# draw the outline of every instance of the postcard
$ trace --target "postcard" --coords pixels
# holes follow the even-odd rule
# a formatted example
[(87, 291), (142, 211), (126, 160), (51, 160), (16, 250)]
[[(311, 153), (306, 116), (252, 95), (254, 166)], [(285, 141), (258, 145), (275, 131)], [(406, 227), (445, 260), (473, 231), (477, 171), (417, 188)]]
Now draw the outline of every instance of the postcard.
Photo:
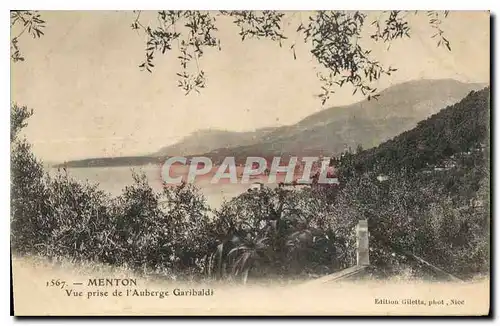
[(15, 316), (198, 316), (484, 316), (490, 313), (490, 251), (491, 247), (490, 176), (490, 15), (489, 11), (171, 11), (24, 11), (10, 11), (11, 33), (11, 180), (10, 223), (13, 308)]

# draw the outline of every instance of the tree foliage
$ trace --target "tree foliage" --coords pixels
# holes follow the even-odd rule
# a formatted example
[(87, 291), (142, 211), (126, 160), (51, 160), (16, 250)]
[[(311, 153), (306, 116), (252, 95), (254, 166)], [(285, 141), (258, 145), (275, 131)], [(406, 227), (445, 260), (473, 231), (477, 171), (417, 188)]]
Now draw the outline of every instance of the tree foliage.
[[(324, 104), (337, 87), (349, 85), (354, 89), (353, 93), (360, 92), (369, 98), (377, 98), (376, 88), (371, 85), (383, 75), (389, 75), (397, 69), (390, 67), (385, 67), (374, 58), (368, 45), (359, 40), (367, 36), (374, 42), (382, 42), (388, 44), (398, 39), (410, 38), (411, 32), (409, 12), (397, 11), (382, 11), (377, 18), (367, 22), (368, 15), (360, 11), (319, 11), (311, 13), (305, 22), (297, 22), (296, 32), (310, 48), (311, 55), (323, 69), (318, 75), (323, 85), (319, 97)], [(221, 41), (216, 35), (218, 19), (222, 16), (229, 16), (238, 28), (242, 41), (249, 39), (267, 39), (278, 42), (281, 48), (289, 37), (285, 35), (285, 18), (290, 14), (274, 11), (221, 11), (217, 12), (181, 11), (158, 11), (157, 16), (158, 23), (141, 23), (139, 11), (131, 28), (143, 30), (147, 36), (145, 61), (139, 66), (150, 72), (154, 66), (153, 62), (156, 55), (173, 49), (176, 41), (182, 71), (177, 74), (179, 78), (178, 86), (188, 93), (193, 90), (198, 91), (206, 86), (205, 72), (199, 67), (199, 60), (204, 54), (204, 48), (215, 47), (221, 50)], [(441, 28), (442, 20), (448, 16), (448, 12), (428, 11), (427, 15), (430, 27), (437, 32), (431, 37), (437, 39), (437, 45), (452, 49)], [(295, 43), (291, 43), (290, 48), (296, 60)], [(196, 65), (195, 69), (187, 69), (194, 61)]]
[(237, 197), (226, 203), (216, 212), (217, 234), (218, 244), (217, 249), (212, 256), (212, 273), (218, 277), (229, 278), (241, 277), (245, 282), (249, 274), (255, 277), (291, 277), (323, 274), (331, 271), (340, 265), (336, 258), (336, 239), (333, 235), (328, 212), (331, 207), (310, 190), (295, 191), (278, 188), (272, 189), (266, 188), (250, 191)]
[[(489, 234), (490, 230), (488, 153), (484, 145), (490, 142), (484, 121), (488, 106), (489, 88), (468, 95), (464, 100), (442, 111), (393, 141), (382, 144), (376, 151), (358, 149), (358, 153), (348, 153), (334, 160), (339, 169), (340, 186), (314, 184), (311, 188), (298, 190), (262, 188), (244, 193), (223, 204), (221, 208), (212, 212), (197, 189), (191, 185), (167, 186), (160, 193), (153, 191), (144, 176), (135, 175), (133, 184), (125, 188), (120, 196), (114, 198), (99, 190), (98, 186), (75, 180), (64, 170), (55, 175), (45, 175), (41, 164), (32, 154), (30, 146), (19, 132), (30, 115), (29, 108), (12, 105), (11, 179), (12, 193), (11, 239), (14, 252), (44, 255), (53, 259), (68, 257), (73, 260), (90, 260), (116, 265), (126, 265), (138, 271), (159, 271), (172, 277), (193, 279), (208, 278), (244, 281), (261, 278), (282, 279), (312, 277), (336, 271), (355, 264), (356, 243), (353, 230), (360, 219), (368, 220), (370, 235), (370, 259), (379, 276), (398, 275), (409, 267), (416, 276), (426, 276), (424, 272), (431, 265), (464, 278), (489, 271)], [(437, 169), (406, 158), (420, 147), (411, 148), (415, 141), (453, 150), (433, 151), (435, 157), (424, 157), (425, 162), (453, 162), (445, 169)], [(401, 151), (406, 155), (391, 155), (383, 169), (369, 163)], [(430, 125), (440, 133), (426, 133)], [(379, 179), (380, 173), (386, 173), (386, 178)]]
[(478, 273), (483, 273), (489, 270), (489, 172), (489, 87), (477, 92), (471, 92), (466, 98), (419, 123), (417, 127), (398, 136), (373, 149), (343, 155), (338, 162), (340, 179), (343, 186), (337, 199), (336, 219), (347, 225), (353, 225), (345, 222), (357, 217), (368, 219), (373, 250), (371, 254), (375, 265), (384, 266), (389, 270), (400, 265), (413, 254), (449, 272), (465, 277)]
[[(182, 11), (162, 10), (155, 13), (155, 19), (144, 19), (141, 11), (135, 11), (135, 18), (131, 24), (132, 29), (142, 31), (146, 37), (144, 61), (138, 65), (144, 71), (152, 72), (155, 66), (154, 62), (157, 55), (174, 52), (181, 68), (176, 74), (178, 79), (178, 87), (188, 94), (193, 91), (197, 92), (206, 87), (207, 76), (199, 61), (209, 48), (222, 49), (222, 41), (217, 34), (217, 24), (222, 17), (229, 17), (237, 28), (242, 41), (249, 39), (267, 39), (277, 42), (281, 48), (286, 41), (290, 41), (289, 47), (296, 60), (295, 43), (290, 40), (301, 37), (310, 50), (312, 56), (321, 68), (318, 77), (322, 84), (318, 97), (324, 104), (338, 87), (349, 85), (353, 90), (353, 94), (360, 92), (369, 99), (378, 97), (377, 90), (373, 85), (375, 81), (396, 71), (396, 68), (383, 66), (373, 55), (370, 43), (363, 42), (364, 38), (387, 44), (389, 49), (392, 41), (411, 38), (411, 15), (426, 14), (430, 29), (435, 32), (432, 37), (438, 45), (451, 51), (450, 43), (441, 27), (442, 22), (448, 15), (447, 11), (408, 12), (395, 10), (391, 11), (382, 11), (374, 18), (361, 11), (317, 11), (309, 13), (305, 21), (296, 20), (295, 37), (290, 37), (286, 28), (295, 14), (276, 11), (204, 11), (188, 10)], [(11, 27), (22, 26), (21, 32), (11, 39), (11, 57), (14, 62), (25, 60), (20, 53), (18, 41), (26, 29), (34, 38), (42, 36), (45, 22), (37, 11), (11, 11)]]
[[(212, 213), (198, 189), (190, 185), (166, 187), (159, 194), (152, 189), (144, 176), (134, 174), (134, 183), (114, 198), (95, 185), (74, 180), (64, 169), (55, 175), (46, 175), (21, 132), (32, 113), (27, 107), (11, 104), (11, 242), (14, 252), (22, 254), (38, 254), (53, 258), (68, 257), (73, 260), (90, 260), (116, 265), (126, 265), (139, 270), (159, 270), (174, 277), (240, 279), (246, 282), (249, 277), (289, 277), (319, 275), (354, 265), (355, 250), (354, 227), (361, 218), (369, 221), (371, 262), (385, 275), (396, 273), (409, 264), (409, 258), (418, 256), (437, 266), (462, 277), (468, 277), (489, 271), (489, 242), (490, 222), (489, 199), (489, 88), (470, 94), (464, 99), (422, 122), (415, 128), (373, 149), (347, 153), (332, 160), (338, 168), (341, 187), (314, 187), (298, 191), (265, 188), (242, 194)], [(370, 83), (395, 70), (380, 65), (359, 41), (368, 26), (372, 26), (371, 39), (386, 43), (409, 37), (411, 30), (406, 13), (397, 11), (384, 12), (368, 25), (366, 13), (357, 12), (318, 11), (296, 28), (311, 47), (311, 54), (328, 72), (320, 77), (325, 84), (323, 100), (327, 99), (332, 86), (350, 85), (368, 96), (377, 96)], [(231, 17), (243, 40), (250, 38), (267, 38), (281, 45), (287, 38), (283, 31), (283, 13), (268, 11), (259, 12), (243, 11), (202, 12), (197, 11), (159, 11), (157, 27), (141, 23), (139, 11), (131, 27), (146, 32), (146, 58), (141, 67), (151, 72), (155, 55), (178, 48), (180, 61), (179, 86), (187, 93), (205, 87), (205, 75), (198, 62), (208, 48), (221, 48), (221, 42), (215, 35), (218, 15)], [(21, 26), (22, 31), (11, 40), (13, 62), (23, 61), (17, 40), (26, 31), (36, 38), (41, 36), (44, 23), (37, 12), (11, 11), (11, 26)], [(439, 24), (447, 14), (431, 11), (426, 13), (438, 45), (452, 50)]]
[(11, 31), (17, 34), (11, 38), (10, 48), (11, 50), (11, 59), (13, 62), (24, 61), (24, 58), (21, 52), (19, 45), (19, 40), (24, 33), (26, 32), (34, 38), (39, 38), (44, 34), (43, 30), (45, 27), (45, 21), (41, 17), (38, 11), (16, 10), (10, 12), (10, 23)]

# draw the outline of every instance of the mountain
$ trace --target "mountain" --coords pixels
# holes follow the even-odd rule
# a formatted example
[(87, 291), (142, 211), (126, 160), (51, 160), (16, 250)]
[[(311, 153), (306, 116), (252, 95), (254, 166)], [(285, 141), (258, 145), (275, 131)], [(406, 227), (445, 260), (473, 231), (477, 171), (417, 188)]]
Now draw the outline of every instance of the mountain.
[[(370, 263), (375, 266), (398, 266), (396, 270), (413, 261), (419, 262), (426, 266), (436, 266), (442, 271), (463, 279), (480, 274), (486, 275), (490, 270), (491, 233), (490, 184), (490, 120), (491, 112), (490, 87), (471, 92), (460, 101), (444, 108), (437, 113), (422, 121), (415, 127), (374, 148), (353, 153), (347, 152), (334, 159), (340, 186), (333, 189), (326, 188), (326, 194), (336, 204), (334, 208), (344, 216), (350, 216), (355, 222), (361, 217), (367, 219), (370, 230)], [(411, 263), (412, 269), (420, 274), (422, 265)]]
[(389, 87), (381, 92), (377, 100), (366, 100), (346, 106), (330, 108), (309, 116), (294, 125), (279, 127), (262, 136), (260, 142), (253, 144), (240, 146), (233, 148), (222, 148), (203, 154), (219, 161), (225, 156), (236, 156), (240, 161), (249, 156), (263, 156), (267, 157), (278, 155), (284, 156), (293, 155), (301, 156), (308, 155), (332, 155), (340, 153), (349, 147), (353, 148), (360, 145), (364, 148), (371, 148), (399, 134), (416, 126), (418, 122), (437, 112), (442, 108), (455, 103), (467, 95), (470, 91), (480, 89), (486, 85), (480, 84), (464, 83), (451, 79), (429, 80), (423, 80), (411, 81)]
[(254, 131), (244, 132), (239, 132), (220, 130), (209, 129), (197, 131), (185, 137), (177, 143), (169, 146), (165, 146), (151, 156), (157, 157), (170, 156), (186, 156), (208, 152), (220, 148), (228, 148), (253, 144), (261, 141), (264, 136), (276, 128), (262, 128)]
[(418, 123), (416, 127), (397, 136), (390, 140), (385, 142), (374, 148), (357, 153), (351, 157), (352, 166), (358, 174), (369, 171), (374, 171), (387, 174), (400, 172), (404, 170), (408, 172), (427, 171), (446, 171), (458, 166), (479, 166), (486, 163), (489, 149), (490, 97), (490, 87), (477, 91), (472, 91), (463, 99), (457, 103), (447, 107), (428, 118)]
[(201, 155), (211, 157), (215, 163), (222, 161), (227, 156), (235, 156), (238, 162), (244, 162), (248, 156), (262, 156), (269, 157), (278, 155), (284, 157), (291, 155), (300, 156), (335, 155), (350, 147), (354, 148), (360, 145), (364, 148), (371, 148), (399, 134), (416, 126), (418, 122), (427, 118), (442, 108), (457, 102), (471, 91), (483, 88), (485, 84), (471, 83), (464, 83), (451, 79), (440, 79), (436, 80), (422, 79), (394, 85), (380, 92), (378, 100), (366, 100), (346, 106), (332, 107), (311, 115), (292, 125), (273, 128), (265, 128), (247, 132), (237, 132), (218, 130), (201, 130), (184, 138), (176, 144), (164, 147), (151, 155), (131, 157), (99, 158), (67, 162), (63, 165), (70, 167), (140, 165), (157, 163), (167, 156), (188, 156)]

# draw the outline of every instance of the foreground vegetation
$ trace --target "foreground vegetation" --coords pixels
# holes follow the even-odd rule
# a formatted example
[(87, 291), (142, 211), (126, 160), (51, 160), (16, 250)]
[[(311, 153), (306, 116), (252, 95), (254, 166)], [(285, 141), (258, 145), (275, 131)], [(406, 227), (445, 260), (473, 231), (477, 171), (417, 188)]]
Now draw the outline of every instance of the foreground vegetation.
[(421, 259), (460, 277), (467, 278), (489, 271), (489, 132), (488, 127), (489, 89), (471, 94), (459, 103), (447, 108), (420, 124), (417, 128), (371, 150), (345, 154), (334, 160), (339, 169), (340, 186), (315, 186), (304, 190), (268, 189), (245, 193), (225, 203), (217, 210), (210, 209), (201, 193), (192, 185), (185, 184), (175, 187), (166, 187), (159, 193), (152, 190), (144, 175), (134, 175), (134, 183), (124, 189), (120, 196), (112, 197), (94, 185), (75, 180), (63, 169), (55, 177), (44, 173), (42, 165), (33, 154), (29, 144), (19, 133), (32, 113), (26, 108), (13, 105), (11, 109), (11, 243), (14, 253), (42, 255), (51, 259), (69, 259), (75, 261), (91, 261), (118, 266), (127, 266), (137, 271), (161, 273), (172, 277), (196, 280), (207, 278), (245, 281), (249, 278), (282, 278), (311, 277), (336, 271), (355, 264), (355, 241), (353, 229), (359, 219), (369, 219), (371, 262), (380, 276), (389, 276), (406, 271), (422, 277)]

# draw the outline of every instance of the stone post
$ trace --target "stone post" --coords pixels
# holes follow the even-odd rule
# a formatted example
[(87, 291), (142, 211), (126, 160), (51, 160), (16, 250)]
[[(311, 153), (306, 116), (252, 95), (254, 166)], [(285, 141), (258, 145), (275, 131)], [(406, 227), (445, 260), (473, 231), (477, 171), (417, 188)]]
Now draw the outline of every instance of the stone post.
[(369, 241), (368, 220), (360, 220), (356, 227), (356, 238), (357, 260), (357, 265), (360, 266), (369, 265)]

